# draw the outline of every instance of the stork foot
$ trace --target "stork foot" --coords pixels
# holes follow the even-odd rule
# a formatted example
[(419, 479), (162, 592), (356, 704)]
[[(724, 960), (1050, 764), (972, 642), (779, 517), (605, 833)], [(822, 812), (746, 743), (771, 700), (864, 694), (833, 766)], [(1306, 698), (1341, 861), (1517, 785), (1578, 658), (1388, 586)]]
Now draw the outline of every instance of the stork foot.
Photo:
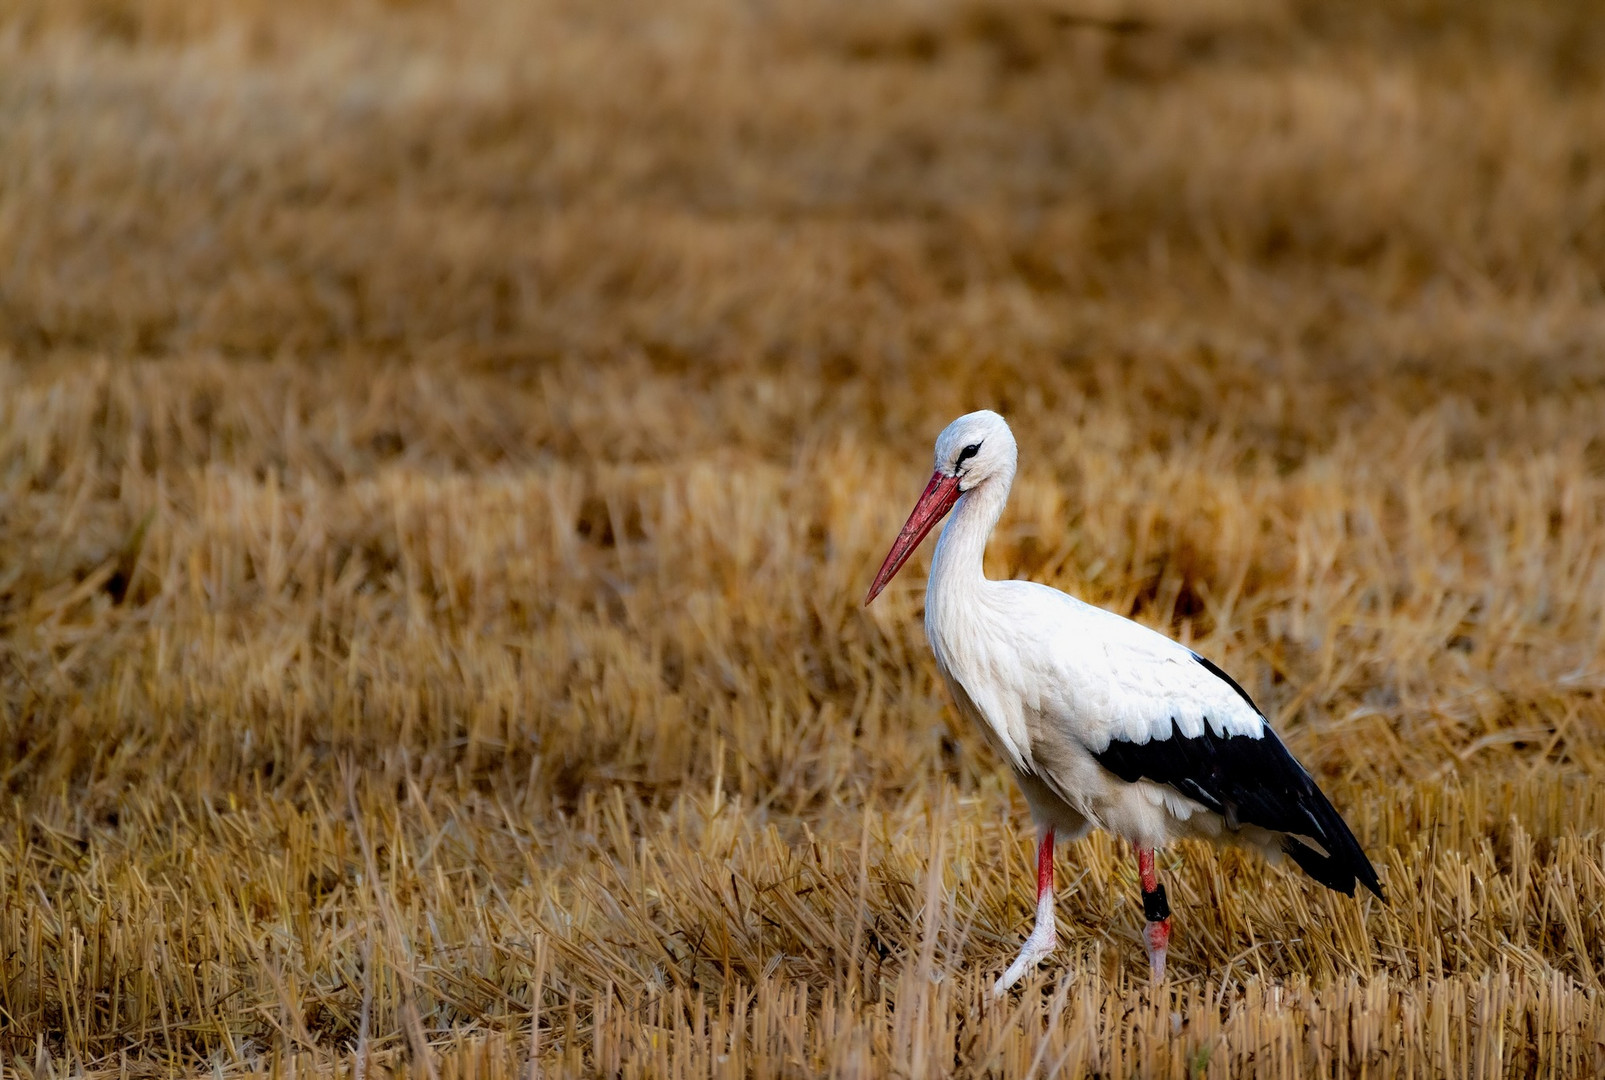
[(1027, 973), (1041, 961), (1051, 954), (1056, 946), (1056, 934), (1050, 929), (1046, 934), (1040, 934), (1035, 931), (1029, 936), (1017, 957), (1004, 973), (997, 979), (992, 988), (993, 997), (1001, 997)]
[(1146, 922), (1143, 939), (1149, 957), (1152, 980), (1155, 985), (1162, 983), (1166, 964), (1166, 955), (1171, 932), (1170, 919), (1167, 917), (1157, 921)]

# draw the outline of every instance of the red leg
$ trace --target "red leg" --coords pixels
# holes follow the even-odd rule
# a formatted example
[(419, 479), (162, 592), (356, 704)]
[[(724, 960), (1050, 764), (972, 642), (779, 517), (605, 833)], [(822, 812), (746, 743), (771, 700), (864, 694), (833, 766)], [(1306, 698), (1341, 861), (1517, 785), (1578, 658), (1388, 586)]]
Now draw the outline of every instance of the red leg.
[(1156, 984), (1162, 981), (1165, 967), (1166, 954), (1171, 932), (1168, 903), (1163, 886), (1159, 884), (1155, 867), (1155, 854), (1152, 848), (1137, 848), (1138, 869), (1146, 920), (1144, 942), (1149, 956), (1152, 978)]
[(1056, 943), (1054, 922), (1053, 865), (1055, 836), (1053, 827), (1046, 827), (1042, 833), (1037, 859), (1037, 911), (1035, 924), (1019, 955), (993, 986), (994, 996), (1001, 996), (1029, 970), (1052, 951)]
[(1046, 829), (1039, 846), (1037, 866), (1037, 898), (1039, 905), (1045, 894), (1051, 894), (1053, 890), (1054, 871), (1053, 867), (1055, 838), (1055, 831), (1051, 826)]

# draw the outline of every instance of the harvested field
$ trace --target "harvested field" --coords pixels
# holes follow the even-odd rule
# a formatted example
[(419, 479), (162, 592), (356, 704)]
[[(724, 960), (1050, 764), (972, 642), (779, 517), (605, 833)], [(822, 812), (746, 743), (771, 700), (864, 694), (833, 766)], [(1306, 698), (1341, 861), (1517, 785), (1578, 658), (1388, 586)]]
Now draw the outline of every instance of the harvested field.
[[(7, 0), (0, 21), (0, 1077), (413, 1077), (489, 1080), (545, 1076), (1591, 1076), (1605, 1073), (1605, 20), (1566, 0), (1191, 0), (775, 2)], [(866, 612), (862, 594), (928, 473), (932, 438), (957, 413), (999, 409), (1020, 439), (1021, 475), (988, 557), (992, 574), (1040, 579), (1176, 635), (1236, 674), (1345, 814), (1378, 867), (1391, 901), (1350, 900), (1244, 854), (1181, 846), (1161, 857), (1177, 920), (1167, 985), (1148, 986), (1133, 860), (1105, 836), (1060, 851), (1059, 952), (1002, 1005), (985, 994), (1030, 927), (1033, 835), (1006, 770), (948, 706), (919, 624), (926, 553)]]

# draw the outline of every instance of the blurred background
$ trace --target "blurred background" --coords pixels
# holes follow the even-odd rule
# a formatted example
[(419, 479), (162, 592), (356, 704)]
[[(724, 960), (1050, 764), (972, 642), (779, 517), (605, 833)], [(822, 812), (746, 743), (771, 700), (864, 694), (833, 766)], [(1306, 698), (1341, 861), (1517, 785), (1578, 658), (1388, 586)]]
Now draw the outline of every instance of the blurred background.
[[(1605, 956), (1605, 704), (1605, 19), (1563, 0), (928, 0), (771, 2), (4, 0), (0, 12), (0, 834), (0, 1048), (29, 1070), (348, 1069), (354, 1047), (400, 1071), (463, 1049), (515, 1064), (531, 1045), (558, 1071), (673, 1073), (652, 1055), (707, 1044), (715, 1021), (747, 1056), (702, 1070), (902, 1071), (1022, 1069), (1047, 1046), (1116, 1072), (1139, 1021), (1161, 1052), (1230, 1075), (1283, 1054), (1366, 992), (1378, 1076), (1413, 1046), (1444, 1073), (1538, 1063), (1530, 1029), (1561, 1032), (1545, 1060), (1589, 1072)], [(923, 558), (867, 613), (858, 602), (930, 468), (931, 440), (955, 414), (999, 409), (1020, 439), (1021, 476), (988, 558), (991, 574), (1041, 579), (1181, 637), (1237, 675), (1352, 821), (1396, 900), (1393, 910), (1330, 903), (1246, 857), (1183, 850), (1171, 896), (1189, 914), (1170, 961), (1198, 1021), (1178, 1043), (1129, 960), (1141, 917), (1124, 855), (1102, 840), (1067, 850), (1060, 961), (1103, 1007), (1014, 1032), (976, 997), (1029, 923), (1029, 823), (998, 762), (947, 707), (919, 627)], [(1439, 1039), (1457, 1007), (1473, 1038)], [(1301, 1005), (1265, 995), (1293, 978)]]

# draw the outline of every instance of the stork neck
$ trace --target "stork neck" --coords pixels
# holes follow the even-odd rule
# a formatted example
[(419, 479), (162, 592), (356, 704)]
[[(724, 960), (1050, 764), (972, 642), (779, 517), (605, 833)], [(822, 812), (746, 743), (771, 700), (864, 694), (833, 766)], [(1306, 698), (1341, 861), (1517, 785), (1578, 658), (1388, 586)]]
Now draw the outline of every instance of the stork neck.
[(960, 497), (938, 539), (932, 563), (931, 585), (942, 589), (978, 587), (986, 581), (983, 564), (986, 544), (1002, 512), (1009, 493), (1007, 477), (997, 476), (971, 489)]

